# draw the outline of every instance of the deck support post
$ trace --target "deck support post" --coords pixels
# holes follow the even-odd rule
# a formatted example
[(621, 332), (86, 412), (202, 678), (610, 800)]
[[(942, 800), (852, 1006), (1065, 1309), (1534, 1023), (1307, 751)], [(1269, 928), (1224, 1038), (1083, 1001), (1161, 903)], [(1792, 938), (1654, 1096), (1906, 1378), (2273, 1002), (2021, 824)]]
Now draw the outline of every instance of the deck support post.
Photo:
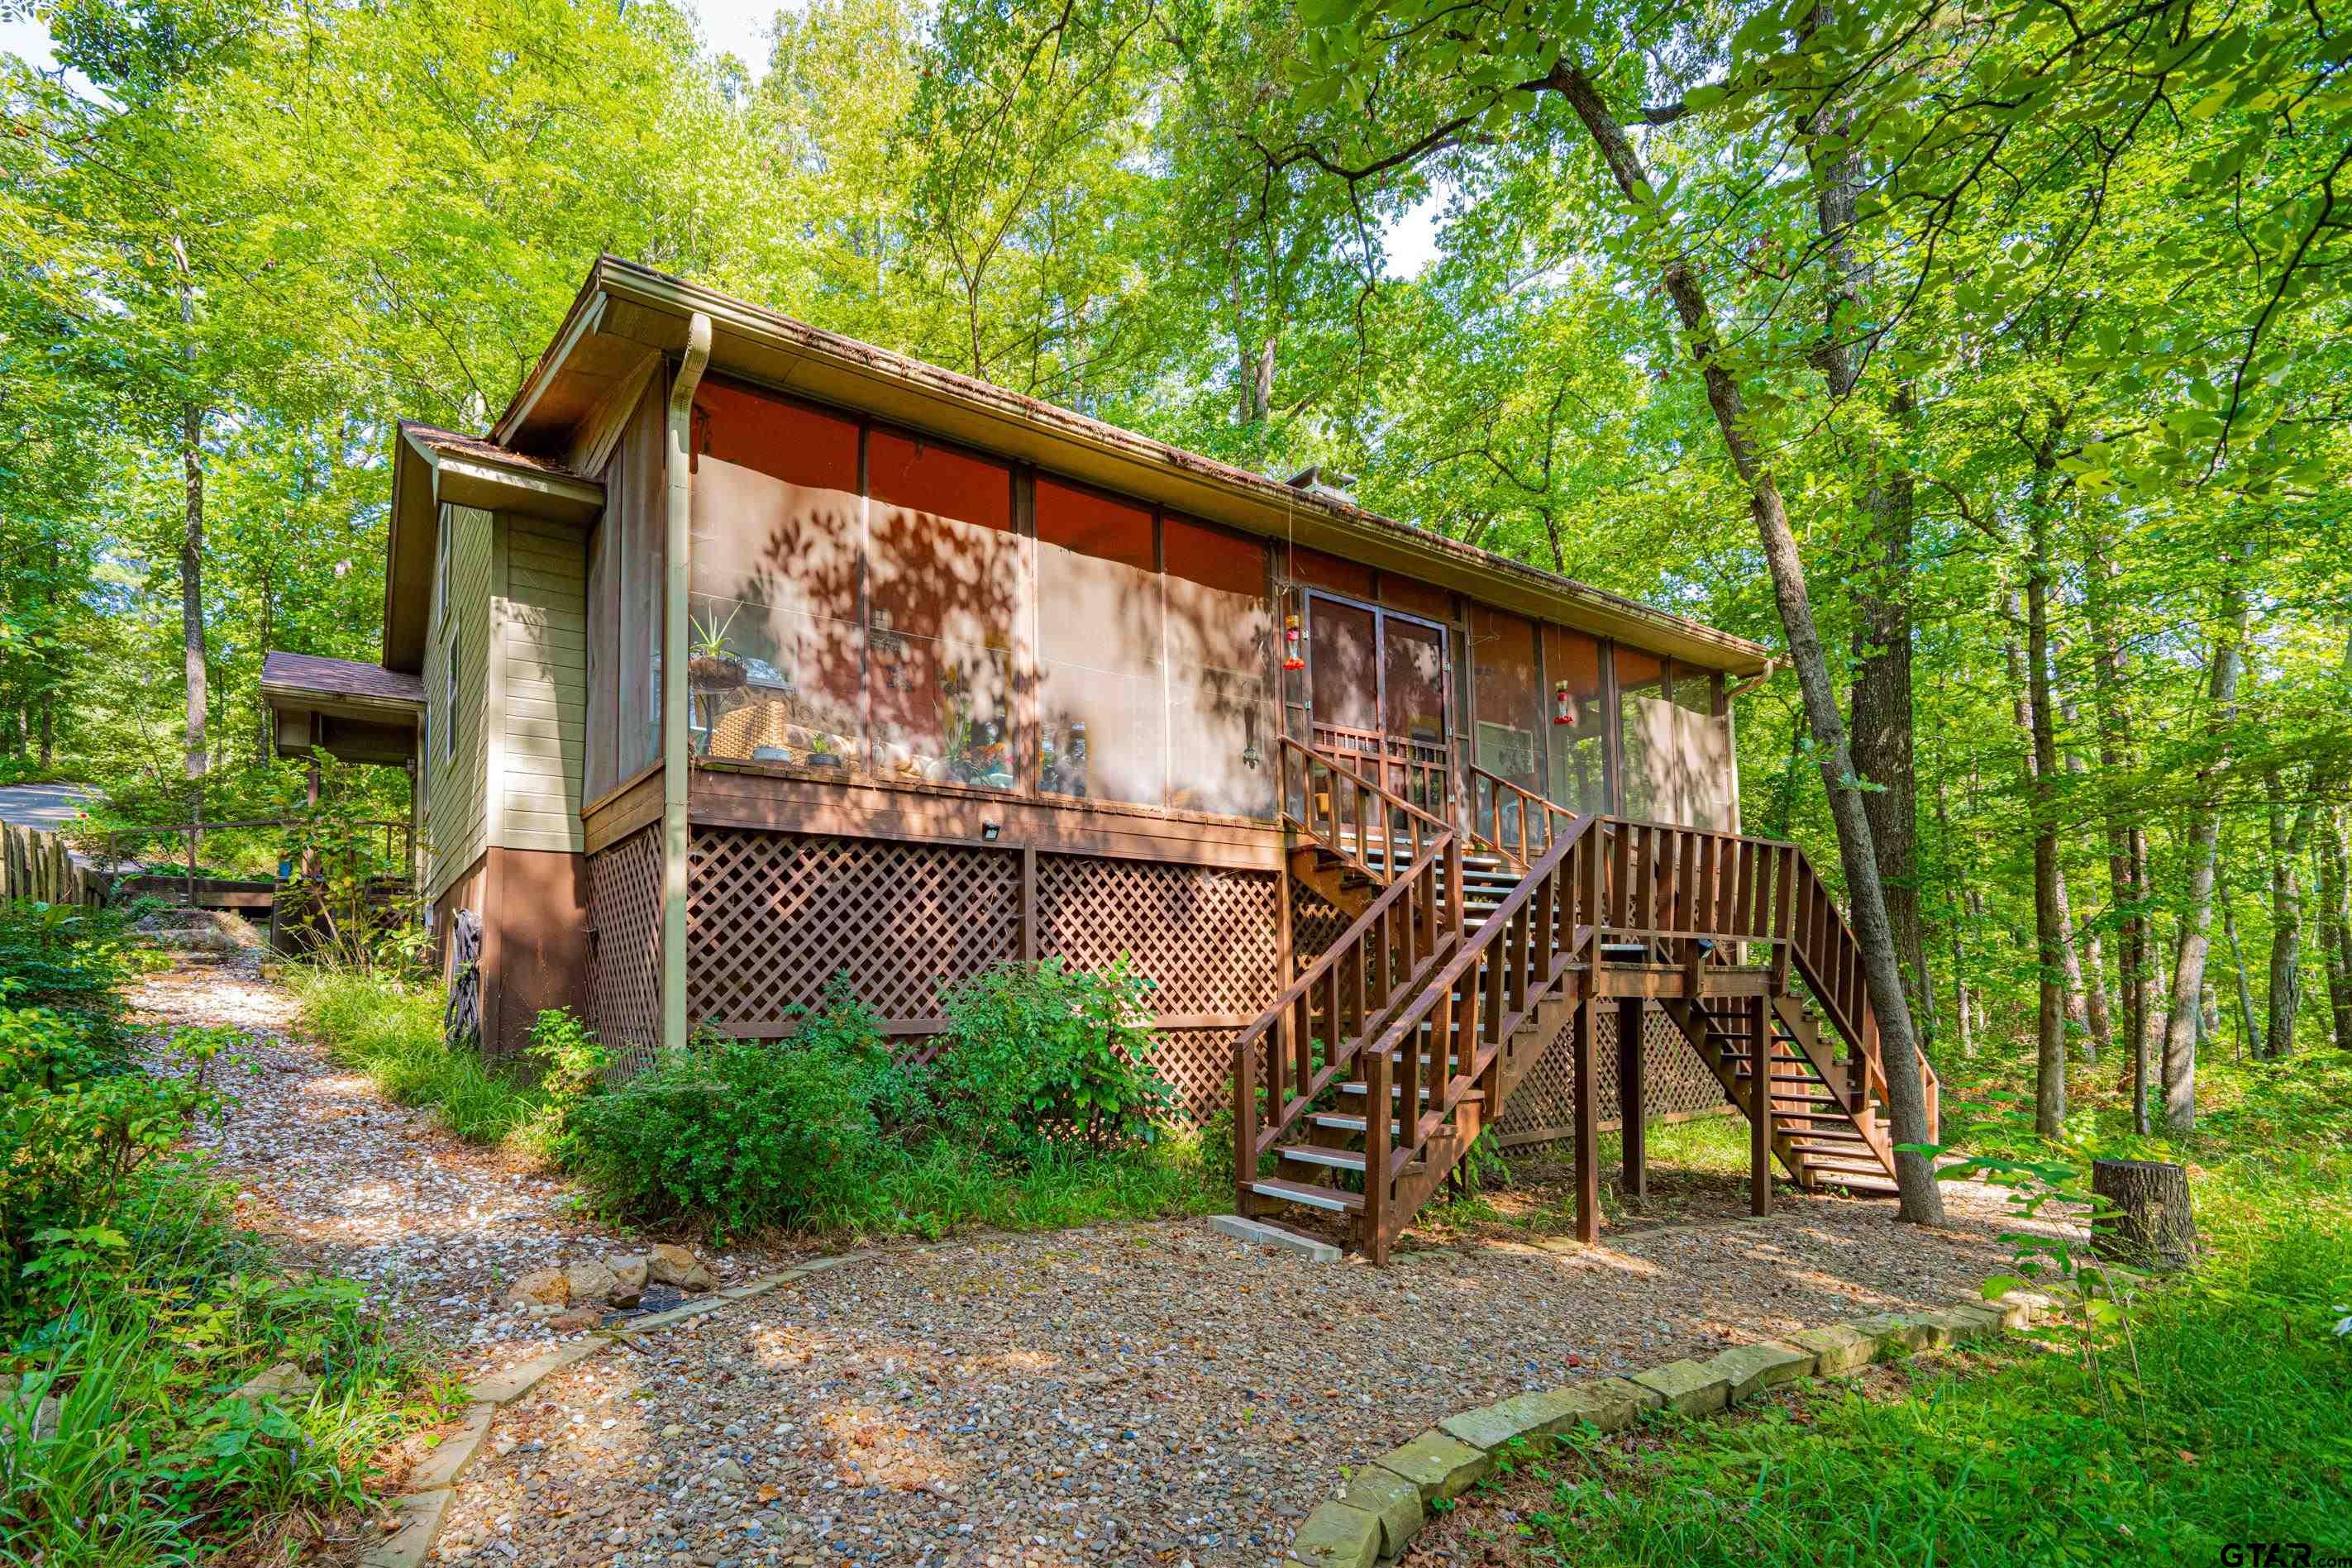
[(1630, 1198), (1646, 1198), (1644, 999), (1637, 997), (1624, 998), (1620, 1005), (1618, 1030), (1618, 1082), (1622, 1166), (1622, 1191)]
[(1747, 1005), (1750, 1029), (1750, 1060), (1752, 1063), (1750, 1120), (1750, 1213), (1758, 1218), (1769, 1215), (1771, 1208), (1770, 1165), (1771, 1159), (1772, 1051), (1769, 998), (1756, 998)]
[(660, 674), (663, 779), (661, 1040), (665, 1048), (679, 1051), (687, 1044), (687, 934), (690, 695), (688, 678), (692, 485), (690, 442), (693, 398), (709, 355), (712, 328), (709, 315), (697, 311), (689, 319), (687, 343), (667, 399), (665, 460), (667, 488), (664, 615)]
[(1579, 1003), (1573, 1038), (1574, 1163), (1576, 1167), (1575, 1230), (1578, 1240), (1588, 1243), (1596, 1242), (1600, 1227), (1600, 1203), (1596, 1051), (1596, 1031), (1600, 1010), (1597, 999), (1589, 992)]

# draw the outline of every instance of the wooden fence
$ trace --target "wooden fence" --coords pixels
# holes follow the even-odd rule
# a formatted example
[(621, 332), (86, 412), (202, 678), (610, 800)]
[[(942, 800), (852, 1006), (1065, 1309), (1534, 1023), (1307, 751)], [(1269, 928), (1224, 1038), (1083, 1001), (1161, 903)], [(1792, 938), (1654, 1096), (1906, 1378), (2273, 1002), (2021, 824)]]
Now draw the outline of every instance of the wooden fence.
[(58, 835), (10, 823), (0, 823), (0, 901), (32, 901), (95, 906), (103, 901), (103, 883), (89, 867), (75, 862)]

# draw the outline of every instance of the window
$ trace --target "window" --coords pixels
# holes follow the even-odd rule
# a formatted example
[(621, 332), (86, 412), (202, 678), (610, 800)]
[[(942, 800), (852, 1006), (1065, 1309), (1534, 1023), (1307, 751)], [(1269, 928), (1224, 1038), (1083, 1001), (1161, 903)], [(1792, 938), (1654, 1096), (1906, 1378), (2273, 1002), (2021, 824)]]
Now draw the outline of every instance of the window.
[(1665, 663), (1659, 656), (1619, 644), (1612, 650), (1619, 695), (1622, 813), (1634, 820), (1664, 821), (1671, 806), (1662, 787), (1665, 758), (1658, 753), (1665, 733), (1666, 719), (1658, 710), (1668, 708)]

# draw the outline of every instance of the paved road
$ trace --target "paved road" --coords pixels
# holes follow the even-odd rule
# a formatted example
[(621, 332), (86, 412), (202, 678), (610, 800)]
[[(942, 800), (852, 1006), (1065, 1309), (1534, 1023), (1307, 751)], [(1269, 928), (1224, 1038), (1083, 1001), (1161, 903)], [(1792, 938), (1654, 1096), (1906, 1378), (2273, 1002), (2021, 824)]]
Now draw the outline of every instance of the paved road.
[(83, 785), (29, 785), (0, 786), (0, 821), (38, 830), (55, 830), (70, 823), (82, 810), (85, 803), (100, 799), (98, 791)]

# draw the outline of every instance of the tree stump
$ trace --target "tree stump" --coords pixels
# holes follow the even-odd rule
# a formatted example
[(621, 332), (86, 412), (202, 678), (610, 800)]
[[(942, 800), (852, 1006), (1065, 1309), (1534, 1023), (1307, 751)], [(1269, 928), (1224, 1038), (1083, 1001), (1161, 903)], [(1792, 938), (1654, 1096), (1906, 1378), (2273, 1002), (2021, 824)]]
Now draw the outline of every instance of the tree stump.
[(2197, 1238), (2185, 1168), (2179, 1165), (2158, 1162), (2100, 1159), (2093, 1162), (2092, 1190), (2113, 1205), (2115, 1211), (2094, 1224), (2093, 1250), (2103, 1259), (2151, 1272), (2168, 1272), (2190, 1267), (2196, 1259)]

